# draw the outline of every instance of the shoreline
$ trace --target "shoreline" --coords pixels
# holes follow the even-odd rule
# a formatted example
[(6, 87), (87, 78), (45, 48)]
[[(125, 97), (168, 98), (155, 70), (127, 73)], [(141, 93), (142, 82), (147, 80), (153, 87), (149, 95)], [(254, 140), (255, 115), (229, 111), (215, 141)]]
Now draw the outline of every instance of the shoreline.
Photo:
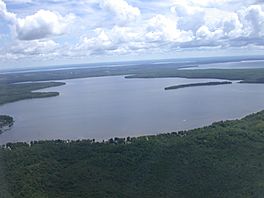
[(195, 83), (183, 84), (171, 86), (165, 87), (164, 90), (172, 90), (184, 88), (193, 87), (208, 86), (214, 86), (221, 85), (232, 84), (232, 82), (230, 81), (223, 81), (221, 82), (211, 82), (199, 83)]
[[(236, 122), (237, 121), (239, 122), (250, 117), (260, 114), (264, 114), (264, 109), (262, 110), (256, 111), (242, 116), (238, 118), (214, 121), (208, 124), (203, 125), (203, 126), (182, 130), (175, 130), (159, 132), (155, 134), (145, 134), (133, 136), (126, 135), (124, 136), (111, 136), (107, 138), (89, 138), (63, 139), (58, 138), (52, 139), (40, 139), (38, 140), (34, 139), (26, 141), (16, 141), (8, 142), (1, 144), (0, 143), (0, 148), (3, 147), (8, 144), (20, 144), (20, 143), (29, 145), (33, 142), (37, 143), (40, 142), (40, 143), (51, 142), (72, 143), (76, 142), (76, 143), (84, 141), (85, 142), (89, 141), (88, 142), (101, 144), (116, 143), (120, 140), (122, 142), (126, 140), (127, 138), (135, 140), (141, 140), (139, 139), (147, 140), (150, 138), (156, 138), (162, 136), (172, 135), (185, 136), (189, 134), (193, 131), (197, 131), (209, 128), (220, 123)], [(2, 133), (0, 131), (0, 138)]]

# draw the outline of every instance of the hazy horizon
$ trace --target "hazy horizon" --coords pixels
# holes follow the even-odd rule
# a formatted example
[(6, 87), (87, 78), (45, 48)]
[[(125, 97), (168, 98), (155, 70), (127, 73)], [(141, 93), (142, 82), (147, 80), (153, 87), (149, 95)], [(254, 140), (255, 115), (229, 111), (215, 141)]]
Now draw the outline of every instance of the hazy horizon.
[[(74, 63), (71, 64), (69, 63), (54, 65), (46, 65), (38, 66), (32, 65), (26, 66), (22, 66), (10, 68), (0, 68), (0, 73), (18, 72), (37, 71), (48, 70), (67, 69), (71, 69), (101, 67), (105, 67), (126, 66), (140, 65), (147, 64), (154, 64), (161, 63), (159, 64), (174, 63), (181, 63), (181, 61), (185, 62), (188, 60), (192, 61), (191, 64), (197, 64), (197, 66), (200, 64), (204, 64), (199, 62), (199, 61), (208, 59), (212, 59), (221, 60), (224, 62), (231, 62), (250, 61), (254, 62), (255, 61), (264, 61), (264, 55), (254, 55), (244, 56), (239, 55), (235, 56), (211, 56), (189, 57), (176, 58), (150, 59), (143, 59), (116, 61), (100, 61), (96, 62)], [(230, 59), (232, 60), (227, 60)]]

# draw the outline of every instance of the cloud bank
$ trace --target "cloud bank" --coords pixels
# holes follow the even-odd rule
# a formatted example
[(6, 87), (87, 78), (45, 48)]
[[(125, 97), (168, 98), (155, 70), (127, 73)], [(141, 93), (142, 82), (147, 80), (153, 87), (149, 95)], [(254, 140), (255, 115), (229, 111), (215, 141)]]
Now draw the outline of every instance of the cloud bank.
[[(21, 57), (25, 58), (35, 56), (59, 58), (64, 57), (76, 58), (80, 57), (132, 55), (153, 52), (161, 54), (169, 52), (186, 50), (221, 49), (225, 50), (239, 48), (263, 49), (264, 41), (264, 0), (246, 0), (242, 1), (236, 0), (165, 0), (161, 2), (157, 0), (150, 1), (140, 0), (85, 0), (80, 2), (60, 0), (52, 0), (45, 2), (37, 0), (16, 1), (12, 0), (0, 1), (0, 17), (9, 32), (2, 32), (9, 35), (9, 46), (1, 50), (2, 58), (6, 53), (10, 59), (13, 54), (15, 58)], [(24, 9), (26, 3), (29, 8)], [(23, 8), (18, 10), (19, 6)]]

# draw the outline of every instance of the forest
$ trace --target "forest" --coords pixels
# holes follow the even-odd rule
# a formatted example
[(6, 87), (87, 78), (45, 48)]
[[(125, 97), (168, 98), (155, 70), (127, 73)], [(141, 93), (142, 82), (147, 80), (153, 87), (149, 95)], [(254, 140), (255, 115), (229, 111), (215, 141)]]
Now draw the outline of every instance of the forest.
[(150, 136), (119, 138), (115, 138), (101, 142), (93, 140), (85, 140), (71, 141), (67, 140), (35, 141), (28, 143), (10, 143), (3, 145), (0, 151), (0, 192), (0, 197), (26, 198), (46, 198), (50, 197), (67, 198), (86, 198), (117, 197), (123, 198), (146, 197), (150, 198), (161, 197), (186, 197), (190, 198), (221, 197), (262, 197), (264, 192), (264, 111), (263, 111), (238, 120), (217, 122), (205, 127), (197, 129)]
[(17, 83), (0, 84), (0, 105), (25, 99), (41, 98), (46, 97), (58, 96), (60, 94), (57, 92), (51, 92), (35, 91), (37, 90), (52, 87), (58, 86), (65, 85), (65, 83), (59, 82), (31, 82), (27, 83)]

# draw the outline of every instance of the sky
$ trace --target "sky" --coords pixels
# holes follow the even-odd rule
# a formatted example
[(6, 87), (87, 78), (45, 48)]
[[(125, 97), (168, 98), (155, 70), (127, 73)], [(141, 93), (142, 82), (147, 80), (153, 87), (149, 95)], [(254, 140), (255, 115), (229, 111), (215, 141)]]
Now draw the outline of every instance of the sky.
[(50, 65), (71, 64), (112, 61), (121, 61), (151, 59), (181, 58), (203, 56), (260, 55), (264, 54), (264, 0), (132, 0), (13, 0), (0, 0), (0, 69), (31, 67)]

